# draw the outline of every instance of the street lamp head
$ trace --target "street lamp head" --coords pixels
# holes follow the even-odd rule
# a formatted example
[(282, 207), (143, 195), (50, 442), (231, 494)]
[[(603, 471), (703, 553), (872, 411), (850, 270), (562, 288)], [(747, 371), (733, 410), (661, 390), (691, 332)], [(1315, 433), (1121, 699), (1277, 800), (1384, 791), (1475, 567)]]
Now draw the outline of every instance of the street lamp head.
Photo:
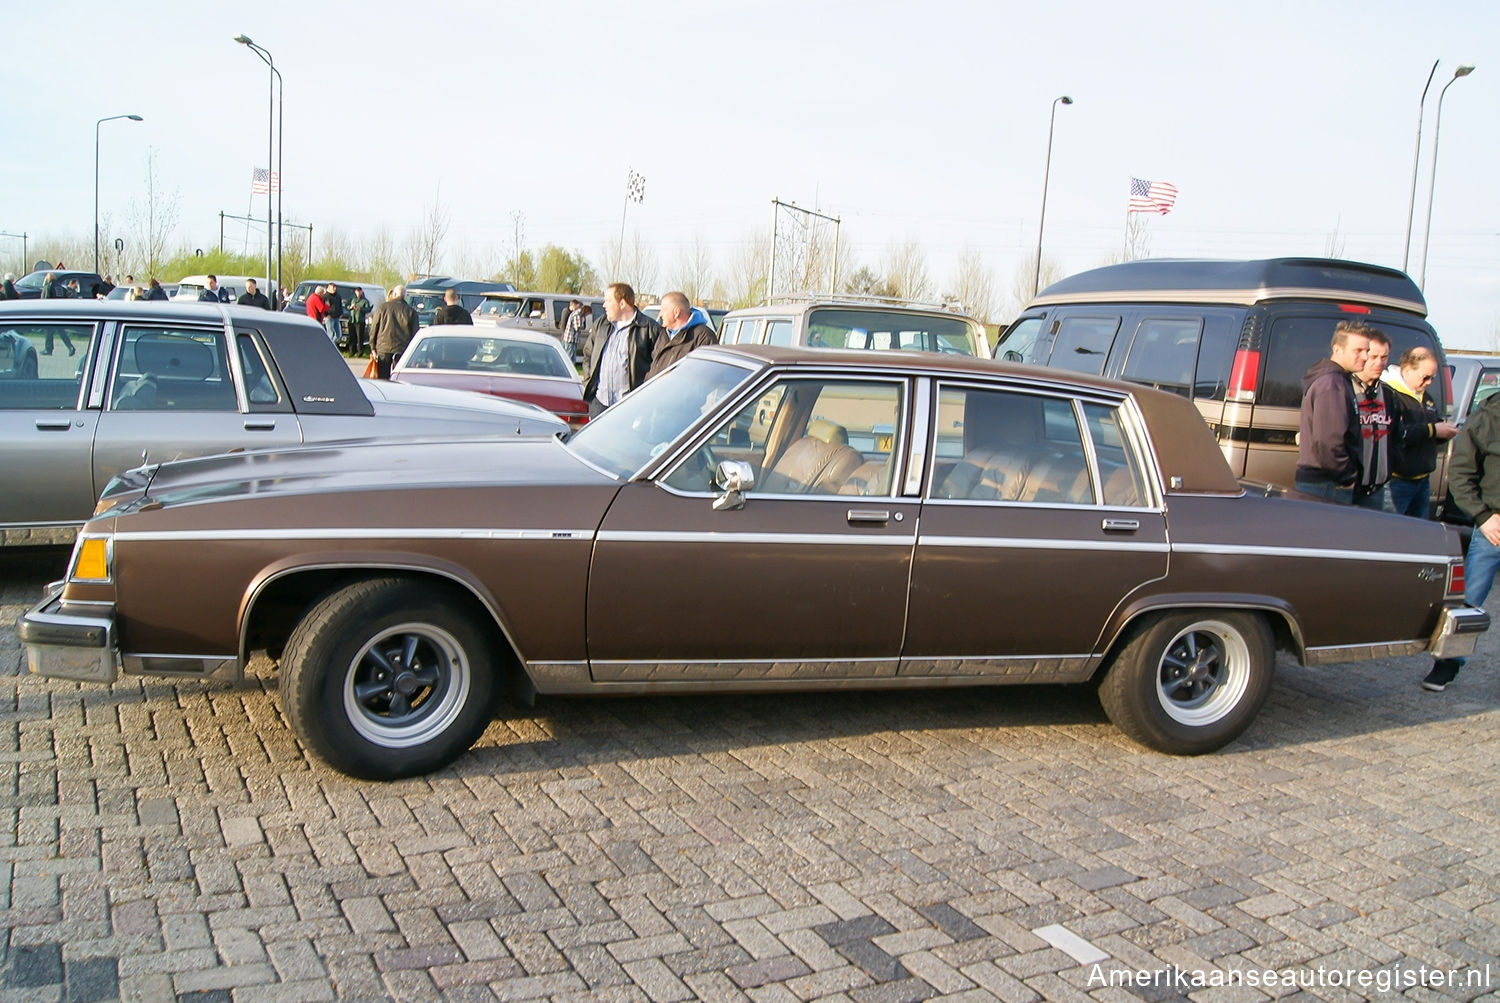
[(1472, 73), (1476, 67), (1471, 64), (1460, 65), (1455, 71), (1454, 76), (1455, 79), (1463, 77)]
[(253, 43), (249, 37), (243, 34), (238, 34), (232, 39), (237, 43), (245, 45), (252, 45)]
[(142, 116), (137, 115), (133, 114), (130, 114), (125, 117), (132, 121), (138, 122), (143, 120)]
[(1073, 103), (1073, 99), (1069, 96), (1064, 95), (1058, 99), (1062, 104), (1066, 105), (1070, 105)]

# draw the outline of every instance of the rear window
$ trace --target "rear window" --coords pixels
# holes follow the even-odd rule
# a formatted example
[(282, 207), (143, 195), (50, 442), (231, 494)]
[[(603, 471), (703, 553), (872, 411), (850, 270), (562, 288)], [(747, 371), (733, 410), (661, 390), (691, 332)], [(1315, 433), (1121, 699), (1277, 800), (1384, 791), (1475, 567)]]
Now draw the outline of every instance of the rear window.
[[(1258, 404), (1299, 409), (1303, 394), (1303, 375), (1318, 361), (1329, 357), (1332, 334), (1337, 323), (1348, 317), (1341, 315), (1310, 316), (1282, 315), (1273, 319), (1266, 345), (1264, 375), (1257, 398)], [(1423, 329), (1374, 318), (1367, 318), (1371, 324), (1381, 330), (1391, 339), (1391, 359), (1393, 363), (1407, 350), (1420, 346), (1441, 357), (1432, 334)], [(1441, 381), (1434, 381), (1429, 390), (1440, 410), (1447, 403)]]
[(865, 350), (915, 350), (974, 356), (981, 355), (974, 329), (966, 320), (956, 317), (929, 316), (872, 309), (820, 309), (811, 311), (808, 318), (806, 344), (810, 347), (841, 348)]

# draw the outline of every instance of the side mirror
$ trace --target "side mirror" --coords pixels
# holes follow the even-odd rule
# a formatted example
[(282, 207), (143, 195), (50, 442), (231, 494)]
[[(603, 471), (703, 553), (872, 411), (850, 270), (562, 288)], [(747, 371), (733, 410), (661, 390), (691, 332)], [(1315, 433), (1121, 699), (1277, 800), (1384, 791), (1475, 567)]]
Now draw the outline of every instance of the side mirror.
[(1021, 354), (1014, 350), (1006, 350), (1002, 356), (1002, 361), (1013, 362), (1021, 362), (1023, 358)]
[(721, 460), (715, 470), (714, 485), (725, 492), (712, 503), (714, 511), (736, 510), (744, 507), (745, 501), (742, 493), (753, 487), (755, 482), (754, 470), (748, 462), (736, 460)]

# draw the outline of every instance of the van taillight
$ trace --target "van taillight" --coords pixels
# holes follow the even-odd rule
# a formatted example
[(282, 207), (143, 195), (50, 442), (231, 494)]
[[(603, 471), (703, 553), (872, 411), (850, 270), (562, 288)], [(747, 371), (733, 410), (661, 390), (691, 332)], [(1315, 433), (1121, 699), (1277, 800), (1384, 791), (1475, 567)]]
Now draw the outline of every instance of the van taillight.
[(1370, 314), (1371, 310), (1368, 306), (1339, 303), (1338, 308), (1341, 312), (1360, 314)]
[(1452, 381), (1453, 367), (1444, 365), (1441, 369), (1443, 378), (1444, 396), (1444, 400), (1451, 412), (1456, 406), (1454, 399)]
[(1461, 560), (1456, 560), (1449, 563), (1449, 573), (1446, 594), (1448, 598), (1463, 599), (1465, 592), (1465, 576), (1464, 565)]
[(1260, 352), (1239, 348), (1234, 357), (1227, 392), (1228, 401), (1254, 402), (1257, 386)]

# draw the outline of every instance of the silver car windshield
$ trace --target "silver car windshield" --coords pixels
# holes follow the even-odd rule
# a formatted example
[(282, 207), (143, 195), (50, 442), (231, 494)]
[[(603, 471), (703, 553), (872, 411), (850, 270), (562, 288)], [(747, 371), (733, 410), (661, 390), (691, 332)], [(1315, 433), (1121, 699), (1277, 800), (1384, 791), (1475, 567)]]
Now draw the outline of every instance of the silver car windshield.
[(721, 360), (690, 356), (645, 384), (589, 422), (568, 440), (567, 447), (587, 462), (619, 478), (628, 478), (653, 458), (663, 453), (697, 420), (712, 410), (754, 372), (750, 367)]

